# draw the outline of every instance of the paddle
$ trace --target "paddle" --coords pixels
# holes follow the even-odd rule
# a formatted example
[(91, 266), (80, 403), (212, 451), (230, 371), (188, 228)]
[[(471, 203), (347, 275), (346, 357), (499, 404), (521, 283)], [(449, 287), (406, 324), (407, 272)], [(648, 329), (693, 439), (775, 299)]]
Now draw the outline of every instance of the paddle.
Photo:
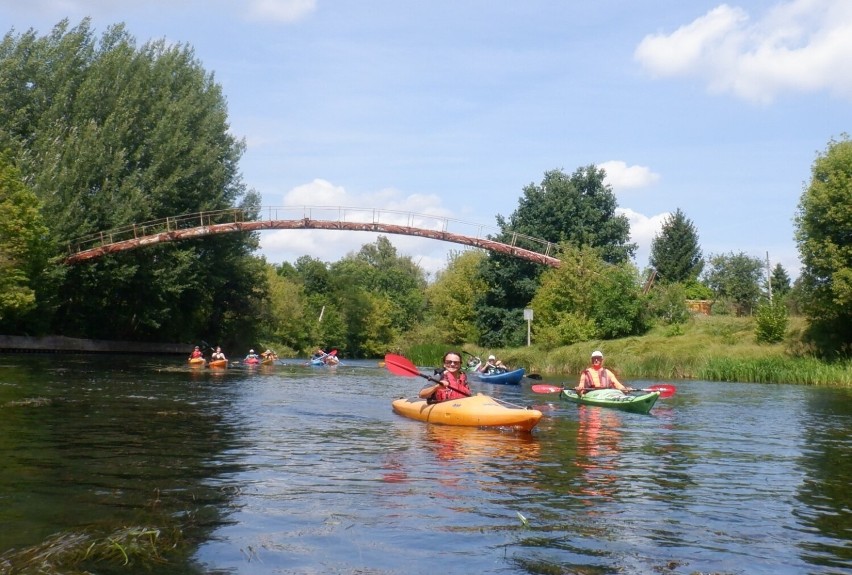
[[(433, 376), (429, 376), (419, 372), (415, 365), (409, 360), (402, 356), (394, 354), (387, 354), (385, 357), (385, 367), (393, 374), (407, 376), (418, 376), (438, 384), (441, 380)], [(450, 385), (447, 386), (451, 389), (466, 396), (471, 396), (471, 393), (461, 390)]]
[[(667, 398), (673, 396), (677, 391), (675, 386), (668, 384), (663, 384), (659, 385), (655, 385), (648, 388), (636, 389), (630, 389), (630, 391), (656, 392), (660, 392), (660, 398)], [(544, 384), (531, 386), (531, 390), (535, 393), (543, 394), (556, 393), (562, 392), (562, 391), (567, 388)]]

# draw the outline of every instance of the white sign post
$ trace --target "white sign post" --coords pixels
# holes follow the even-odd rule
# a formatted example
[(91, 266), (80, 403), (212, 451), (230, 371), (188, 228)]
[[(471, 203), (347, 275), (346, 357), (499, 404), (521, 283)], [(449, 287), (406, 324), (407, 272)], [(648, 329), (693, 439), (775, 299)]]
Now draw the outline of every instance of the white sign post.
[(533, 309), (529, 308), (525, 308), (523, 314), (524, 319), (526, 320), (528, 325), (527, 334), (527, 346), (529, 347), (531, 344), (531, 322), (533, 318)]

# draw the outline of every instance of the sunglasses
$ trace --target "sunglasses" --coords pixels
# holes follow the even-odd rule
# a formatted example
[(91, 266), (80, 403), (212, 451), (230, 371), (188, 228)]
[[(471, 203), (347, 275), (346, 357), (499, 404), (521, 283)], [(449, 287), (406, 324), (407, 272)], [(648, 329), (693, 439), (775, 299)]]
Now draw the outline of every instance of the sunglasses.
[(459, 366), (461, 365), (461, 361), (445, 360), (444, 365), (451, 366)]

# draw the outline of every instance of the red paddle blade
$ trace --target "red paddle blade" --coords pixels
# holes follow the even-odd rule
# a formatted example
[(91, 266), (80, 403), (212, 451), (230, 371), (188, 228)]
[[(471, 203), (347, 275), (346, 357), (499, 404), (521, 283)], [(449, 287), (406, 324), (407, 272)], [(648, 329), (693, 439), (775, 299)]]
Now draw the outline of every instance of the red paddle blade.
[(544, 384), (531, 385), (531, 390), (535, 393), (543, 394), (558, 393), (560, 392), (565, 388), (552, 385)]
[(675, 386), (668, 384), (662, 384), (660, 385), (655, 385), (648, 388), (647, 387), (647, 391), (660, 391), (660, 398), (667, 398), (673, 396), (677, 390)]
[(402, 356), (394, 354), (387, 354), (385, 357), (385, 367), (393, 374), (407, 376), (416, 376), (427, 377), (420, 373), (412, 362), (406, 358)]
[(338, 352), (338, 350), (334, 349), (327, 354), (334, 357)]

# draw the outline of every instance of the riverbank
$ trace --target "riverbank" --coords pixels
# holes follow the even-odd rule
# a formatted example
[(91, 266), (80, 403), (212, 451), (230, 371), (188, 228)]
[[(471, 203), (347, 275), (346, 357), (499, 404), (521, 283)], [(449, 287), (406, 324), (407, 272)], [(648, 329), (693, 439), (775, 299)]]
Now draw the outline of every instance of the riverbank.
[(810, 356), (800, 338), (805, 325), (803, 318), (791, 318), (786, 340), (772, 345), (755, 343), (754, 318), (694, 315), (688, 323), (680, 326), (658, 326), (645, 335), (614, 340), (584, 342), (543, 352), (534, 346), (490, 351), (465, 345), (464, 350), (480, 357), (493, 352), (508, 365), (527, 367), (529, 373), (538, 373), (546, 377), (573, 380), (588, 366), (590, 353), (597, 348), (604, 353), (606, 366), (612, 370), (624, 381), (643, 379), (659, 381), (698, 379), (712, 381), (736, 381), (754, 383), (783, 383), (845, 387), (852, 387), (852, 362), (825, 362)]
[(0, 335), (0, 353), (70, 353), (117, 354), (188, 355), (192, 349), (192, 344), (154, 343), (147, 343), (82, 339), (62, 336), (53, 336), (35, 337)]

